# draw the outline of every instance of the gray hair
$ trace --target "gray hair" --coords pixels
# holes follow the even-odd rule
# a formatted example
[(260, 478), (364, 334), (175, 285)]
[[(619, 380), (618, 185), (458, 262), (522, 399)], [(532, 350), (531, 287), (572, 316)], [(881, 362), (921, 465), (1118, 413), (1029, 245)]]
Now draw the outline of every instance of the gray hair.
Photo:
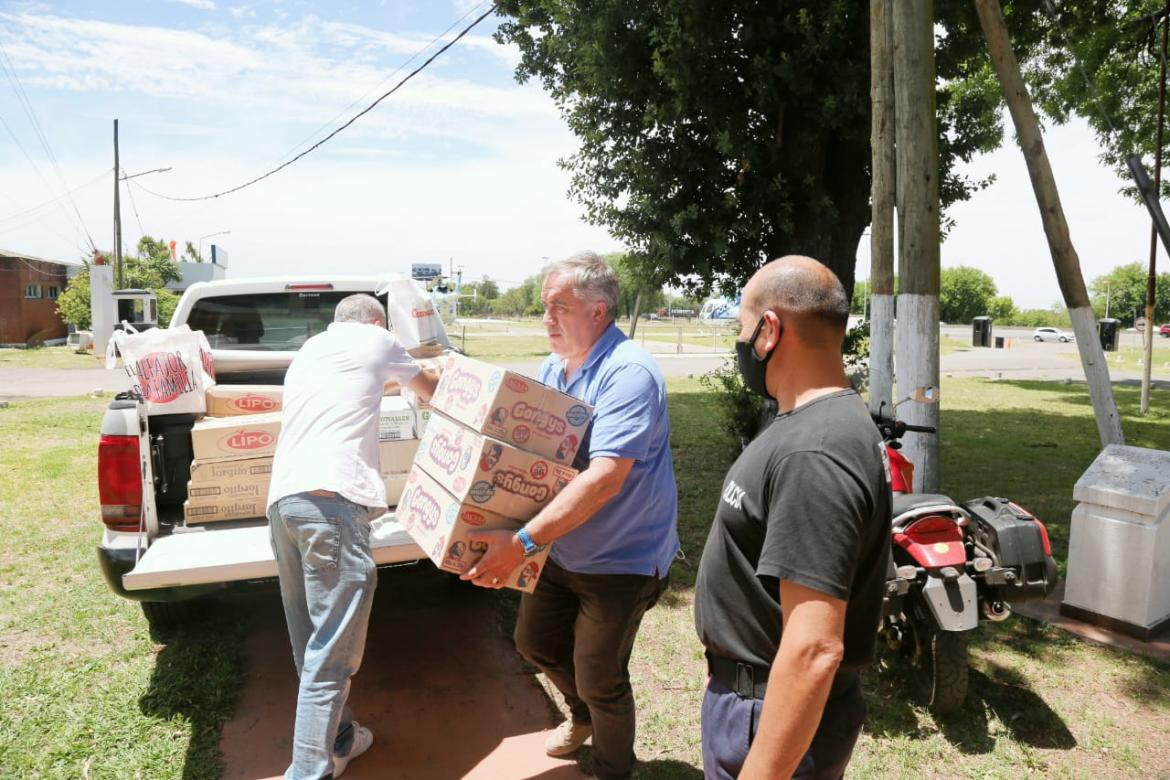
[(605, 303), (607, 316), (612, 320), (616, 317), (619, 289), (617, 276), (612, 267), (597, 253), (590, 251), (583, 251), (548, 265), (544, 270), (545, 279), (555, 274), (571, 274), (574, 281), (574, 295), (591, 303), (600, 302)]
[(376, 298), (368, 294), (354, 294), (342, 299), (335, 308), (334, 317), (334, 322), (354, 322), (371, 324), (376, 322), (387, 323), (385, 308)]

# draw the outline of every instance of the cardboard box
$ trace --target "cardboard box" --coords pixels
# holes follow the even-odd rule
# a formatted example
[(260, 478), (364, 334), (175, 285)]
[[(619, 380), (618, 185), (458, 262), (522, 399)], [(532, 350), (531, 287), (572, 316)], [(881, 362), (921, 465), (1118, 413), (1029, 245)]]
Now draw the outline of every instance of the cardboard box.
[(265, 516), (266, 510), (267, 489), (260, 497), (250, 498), (190, 499), (184, 502), (184, 517), (187, 525), (241, 519), (260, 518)]
[(206, 390), (207, 415), (221, 417), (272, 412), (282, 410), (283, 387), (272, 385), (224, 385), (218, 384)]
[(414, 391), (407, 387), (403, 387), (401, 392), (401, 396), (409, 405), (414, 412), (415, 426), (415, 437), (421, 439), (425, 433), (426, 428), (432, 412), (432, 405), (427, 401), (423, 401)]
[(418, 449), (416, 462), (431, 477), (462, 502), (520, 521), (530, 519), (577, 475), (576, 470), (471, 430), (441, 413), (435, 413)]
[(414, 411), (407, 402), (400, 396), (384, 396), (381, 400), (381, 407), (379, 419), (379, 440), (399, 440), (416, 438), (414, 429), (415, 425)]
[(281, 426), (281, 412), (219, 418), (208, 417), (196, 422), (191, 431), (194, 459), (203, 462), (246, 459), (273, 455)]
[(190, 468), (190, 483), (197, 483), (235, 481), (270, 481), (273, 457), (262, 457), (239, 460), (204, 462), (193, 461)]
[(261, 481), (229, 481), (218, 484), (189, 482), (187, 488), (188, 499), (201, 503), (206, 503), (213, 500), (232, 499), (262, 499), (267, 496), (271, 479), (266, 478)]
[[(405, 490), (395, 512), (395, 518), (439, 568), (455, 573), (462, 573), (468, 570), (483, 553), (483, 545), (468, 538), (468, 531), (502, 528), (510, 530), (519, 529), (521, 523), (461, 502), (417, 466), (410, 473)], [(548, 548), (526, 559), (503, 580), (506, 587), (531, 593), (544, 567), (548, 553)]]
[(403, 440), (379, 441), (379, 471), (383, 474), (405, 474), (410, 471), (415, 459), (420, 442), (416, 439), (407, 439)]
[(462, 356), (451, 355), (446, 358), (444, 372), (431, 403), (434, 408), (472, 429), (563, 464), (571, 464), (591, 419), (592, 408), (581, 401), (514, 372)]

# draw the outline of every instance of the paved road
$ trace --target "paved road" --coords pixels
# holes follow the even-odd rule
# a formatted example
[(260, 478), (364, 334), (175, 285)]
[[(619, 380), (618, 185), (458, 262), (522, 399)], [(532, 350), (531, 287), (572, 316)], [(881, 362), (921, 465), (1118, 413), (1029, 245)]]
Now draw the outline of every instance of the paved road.
[[(940, 358), (942, 376), (972, 376), (1083, 381), (1084, 377), (1075, 344), (1037, 343), (1031, 340), (1030, 329), (1004, 329), (996, 329), (996, 334), (1010, 338), (1010, 348), (998, 349), (964, 347)], [(0, 368), (0, 401), (26, 397), (57, 397), (81, 395), (99, 391), (110, 395), (128, 388), (127, 376), (119, 369), (107, 370), (102, 368), (60, 369)], [(705, 347), (683, 344), (681, 354), (674, 343), (646, 341), (667, 377), (700, 376), (720, 366), (730, 357), (730, 352), (716, 353)], [(1110, 365), (1113, 382), (1141, 382), (1141, 372), (1132, 368), (1123, 369)], [(501, 361), (506, 368), (532, 375), (539, 369), (540, 360)], [(1170, 366), (1155, 362), (1153, 375), (1156, 387), (1170, 387)], [(970, 343), (970, 328), (945, 325), (940, 333)], [(1139, 334), (1123, 333), (1122, 345), (1140, 346)]]

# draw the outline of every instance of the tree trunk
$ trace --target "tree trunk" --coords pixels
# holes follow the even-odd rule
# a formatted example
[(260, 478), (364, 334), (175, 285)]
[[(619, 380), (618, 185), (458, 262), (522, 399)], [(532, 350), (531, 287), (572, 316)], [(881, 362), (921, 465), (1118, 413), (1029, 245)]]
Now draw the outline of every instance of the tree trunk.
[(871, 411), (877, 412), (883, 404), (893, 404), (893, 326), (894, 312), (893, 287), (895, 147), (894, 140), (894, 94), (892, 58), (893, 38), (890, 0), (870, 0), (871, 82), (872, 119), (871, 124), (872, 187), (871, 250), (870, 286), (872, 297), (870, 313), (869, 403)]
[(639, 289), (636, 296), (631, 316), (631, 323), (628, 338), (632, 339), (635, 337), (636, 329), (640, 311), (642, 296), (642, 291)]
[(991, 57), (1016, 129), (1017, 137), (1026, 161), (1061, 291), (1070, 314), (1102, 445), (1125, 442), (1104, 354), (1097, 333), (1095, 318), (1081, 271), (1078, 256), (1071, 242), (1059, 195), (1047, 156), (1038, 122), (1011, 45), (999, 0), (974, 0)]
[[(939, 385), (939, 330), (938, 301), (940, 274), (939, 193), (939, 164), (937, 132), (932, 0), (897, 0), (893, 4), (894, 75), (896, 158), (896, 193), (899, 222), (899, 258), (900, 288), (897, 303), (897, 396), (913, 396), (917, 388)], [(915, 464), (914, 487), (915, 492), (937, 492), (940, 480), (939, 434), (917, 434), (904, 439), (904, 453)], [(939, 428), (938, 404), (906, 404), (898, 414), (905, 422)]]

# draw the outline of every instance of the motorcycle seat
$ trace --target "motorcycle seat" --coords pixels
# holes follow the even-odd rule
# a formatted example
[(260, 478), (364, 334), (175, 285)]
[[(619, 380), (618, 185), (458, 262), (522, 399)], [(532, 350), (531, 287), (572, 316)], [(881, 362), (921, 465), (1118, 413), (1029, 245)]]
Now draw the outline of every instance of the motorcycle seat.
[(934, 494), (922, 493), (920, 494), (900, 494), (893, 496), (892, 513), (895, 518), (910, 512), (938, 508), (957, 508), (965, 514), (967, 513), (960, 507), (956, 507), (955, 501), (948, 496), (941, 494)]

